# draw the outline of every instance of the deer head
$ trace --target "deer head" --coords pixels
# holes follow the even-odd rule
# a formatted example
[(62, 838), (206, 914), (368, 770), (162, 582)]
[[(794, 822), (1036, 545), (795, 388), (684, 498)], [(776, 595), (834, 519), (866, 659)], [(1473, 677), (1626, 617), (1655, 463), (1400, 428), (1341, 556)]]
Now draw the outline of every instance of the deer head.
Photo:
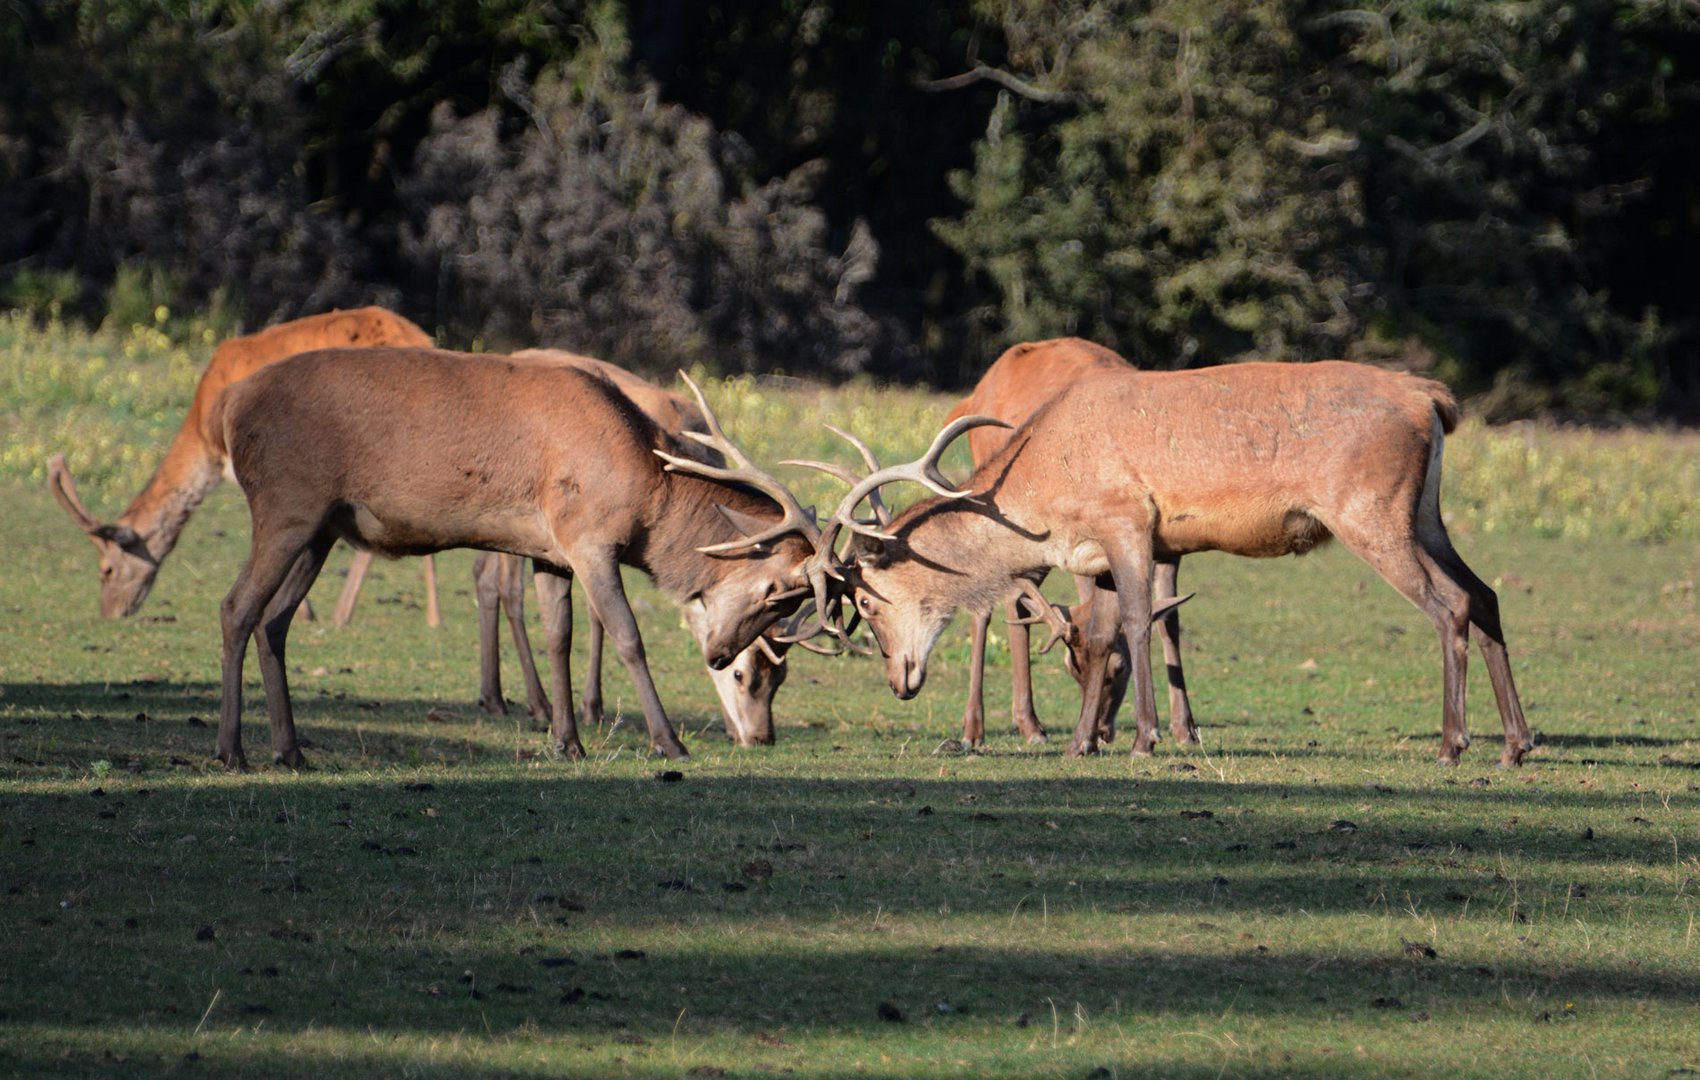
[(99, 551), (101, 580), (100, 606), (102, 615), (108, 618), (125, 618), (137, 611), (148, 595), (158, 573), (159, 562), (149, 549), (143, 537), (127, 524), (99, 522), (81, 501), (63, 454), (55, 454), (48, 463), (48, 485), (56, 499)]

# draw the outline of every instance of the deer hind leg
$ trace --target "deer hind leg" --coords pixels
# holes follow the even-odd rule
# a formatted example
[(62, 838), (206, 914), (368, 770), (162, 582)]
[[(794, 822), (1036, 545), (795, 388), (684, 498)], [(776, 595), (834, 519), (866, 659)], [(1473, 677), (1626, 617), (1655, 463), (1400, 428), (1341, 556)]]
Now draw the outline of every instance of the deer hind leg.
[(1011, 717), (1020, 734), (1028, 744), (1040, 744), (1048, 741), (1048, 735), (1036, 713), (1032, 684), (1031, 663), (1031, 635), (1029, 625), (1016, 621), (1021, 618), (1022, 599), (1011, 599), (1007, 605), (1012, 690)]
[(429, 628), (439, 628), (441, 621), (435, 570), (434, 556), (428, 554), (423, 557), (426, 599), (426, 623)]
[(346, 626), (351, 621), (354, 609), (363, 585), (364, 579), (372, 563), (374, 556), (370, 551), (357, 549), (350, 563), (346, 579), (332, 616), (332, 625), (338, 627)]
[[(1181, 631), (1178, 608), (1172, 608), (1156, 625), (1162, 645), (1169, 691), (1170, 725), (1172, 735), (1178, 744), (1198, 744), (1200, 740), (1189, 699), (1180, 651)], [(1157, 560), (1154, 574), (1155, 598), (1158, 602), (1175, 598), (1178, 594), (1179, 557)]]
[(545, 633), (545, 650), (551, 665), (551, 688), (554, 694), (554, 703), (551, 734), (555, 749), (571, 760), (585, 758), (585, 752), (579, 737), (571, 703), (570, 648), (572, 628), (572, 571), (534, 560), (534, 584), (538, 594), (540, 611)]
[(1453, 766), (1470, 743), (1465, 707), (1470, 607), (1468, 594), (1427, 555), (1413, 534), (1377, 535), (1371, 527), (1359, 530), (1348, 527), (1333, 529), (1340, 539), (1431, 620), (1439, 635), (1443, 661), (1443, 721), (1439, 763)]
[(303, 768), (306, 763), (299, 746), (287, 684), (285, 651), (289, 628), (300, 604), (310, 590), (335, 542), (335, 536), (327, 532), (315, 538), (297, 557), (275, 594), (265, 607), (261, 622), (254, 635), (266, 697), (273, 747), (273, 762), (295, 768)]
[(507, 715), (508, 710), (502, 689), (500, 676), (498, 610), (500, 603), (500, 569), (495, 552), (479, 551), (474, 558), (472, 570), (479, 625), (480, 686), (478, 705), (482, 710), (493, 715)]
[(524, 558), (504, 553), (494, 557), (497, 567), (498, 595), (518, 657), (526, 686), (529, 711), (538, 723), (549, 725), (552, 709), (536, 667), (524, 619)]
[(972, 617), (970, 655), (969, 686), (963, 724), (962, 743), (965, 748), (984, 746), (984, 678), (985, 660), (991, 612), (975, 612)]
[(1423, 531), (1425, 554), (1434, 562), (1436, 572), (1446, 575), (1467, 594), (1470, 623), (1479, 631), (1477, 642), (1488, 670), (1503, 728), (1505, 744), (1501, 760), (1502, 767), (1517, 766), (1534, 746), (1512, 675), (1508, 652), (1501, 624), (1497, 594), (1472, 571), (1452, 547), (1444, 528)]
[(221, 605), (221, 705), (215, 757), (231, 770), (246, 769), (247, 765), (241, 742), (242, 671), (249, 638), (253, 636), (267, 608), (301, 553), (314, 538), (312, 532), (296, 531), (275, 537), (263, 533), (256, 520), (250, 553)]
[(593, 609), (603, 625), (633, 682), (641, 703), (654, 750), (670, 758), (683, 760), (689, 756), (666, 715), (647, 665), (647, 659), (636, 621), (625, 594), (617, 563), (610, 557), (589, 559), (577, 572), (583, 581)]

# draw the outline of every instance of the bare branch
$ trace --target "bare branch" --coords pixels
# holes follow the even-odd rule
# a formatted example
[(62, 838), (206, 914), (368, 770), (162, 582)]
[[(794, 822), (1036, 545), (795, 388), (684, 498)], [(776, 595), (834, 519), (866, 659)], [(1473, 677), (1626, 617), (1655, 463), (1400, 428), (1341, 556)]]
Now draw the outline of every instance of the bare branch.
[(916, 84), (920, 89), (930, 92), (943, 92), (964, 88), (982, 80), (989, 81), (1022, 97), (1045, 103), (1066, 103), (1080, 100), (1080, 95), (1066, 91), (1051, 90), (1032, 85), (1005, 71), (977, 63), (973, 69), (958, 75), (938, 80), (917, 80)]

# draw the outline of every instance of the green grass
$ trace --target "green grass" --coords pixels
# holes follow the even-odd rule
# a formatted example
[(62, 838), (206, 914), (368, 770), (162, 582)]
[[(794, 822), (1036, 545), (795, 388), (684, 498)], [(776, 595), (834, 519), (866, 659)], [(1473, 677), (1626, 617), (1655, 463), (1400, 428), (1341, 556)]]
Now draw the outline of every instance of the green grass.
[[(778, 747), (737, 750), (721, 735), (711, 689), (672, 607), (632, 581), (659, 687), (694, 756), (677, 781), (662, 780), (623, 672), (609, 666), (610, 727), (587, 733), (588, 761), (558, 761), (526, 719), (478, 714), (469, 555), (443, 556), (444, 627), (424, 628), (417, 564), (379, 563), (351, 628), (298, 623), (290, 643), (292, 684), (313, 770), (227, 776), (210, 759), (217, 706), (217, 605), (246, 549), (246, 508), (228, 485), (203, 507), (138, 618), (108, 623), (96, 614), (94, 555), (13, 449), (69, 449), (90, 507), (116, 514), (165, 442), (129, 373), (175, 370), (157, 351), (11, 330), (7, 456), (0, 533), (14, 557), (0, 577), (0, 1067), (6, 1075), (811, 1076), (1664, 1076), (1700, 1068), (1700, 620), (1693, 593), (1700, 547), (1680, 512), (1658, 542), (1632, 541), (1638, 522), (1599, 511), (1587, 536), (1519, 512), (1488, 521), (1478, 496), (1460, 497), (1453, 528), (1463, 556), (1500, 589), (1516, 673), (1540, 745), (1522, 770), (1496, 770), (1498, 727), (1480, 658), (1470, 669), (1475, 743), (1458, 770), (1436, 768), (1441, 658), (1427, 621), (1343, 550), (1266, 563), (1204, 556), (1183, 565), (1188, 669), (1205, 746), (1072, 761), (1007, 734), (1007, 659), (993, 655), (989, 753), (937, 752), (959, 728), (966, 676), (966, 628), (948, 631), (917, 701), (893, 700), (874, 661), (801, 656), (777, 703)], [(821, 415), (873, 432), (881, 449), (918, 451), (949, 401), (857, 386), (841, 396), (743, 383), (713, 389), (728, 427), (762, 459), (843, 452), (812, 428)], [(1556, 459), (1593, 477), (1625, 475), (1662, 506), (1696, 466), (1685, 435), (1597, 437), (1536, 428), (1537, 471)], [(1471, 470), (1523, 434), (1466, 427), (1449, 445), (1449, 492), (1492, 492)], [(1054, 732), (1067, 727), (1078, 698), (1054, 656), (1039, 665), (1039, 708)], [(139, 441), (132, 463), (102, 466), (75, 439), (94, 430)], [(54, 388), (100, 359), (112, 400)], [(248, 745), (266, 745), (253, 662)], [(322, 612), (334, 602), (343, 552), (313, 595)], [(43, 397), (68, 394), (59, 430)], [(1533, 498), (1527, 478), (1493, 505)]]

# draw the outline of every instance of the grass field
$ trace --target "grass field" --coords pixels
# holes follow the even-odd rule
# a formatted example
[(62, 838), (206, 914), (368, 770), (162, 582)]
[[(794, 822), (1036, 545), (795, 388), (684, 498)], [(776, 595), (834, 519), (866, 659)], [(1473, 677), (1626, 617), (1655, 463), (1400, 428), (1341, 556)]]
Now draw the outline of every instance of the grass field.
[[(1463, 429), (1448, 444), (1447, 502), (1459, 551), (1500, 591), (1516, 674), (1540, 745), (1521, 770), (1497, 770), (1498, 723), (1479, 654), (1470, 668), (1474, 746), (1459, 769), (1437, 769), (1440, 653), (1427, 621), (1344, 550), (1261, 563), (1205, 555), (1183, 565), (1188, 670), (1205, 746), (1073, 761), (1007, 733), (1007, 657), (993, 655), (990, 750), (971, 757), (939, 749), (959, 729), (966, 677), (966, 627), (949, 630), (917, 701), (892, 699), (875, 661), (800, 655), (776, 703), (777, 747), (737, 750), (721, 735), (711, 688), (672, 607), (636, 579), (631, 583), (659, 687), (694, 756), (682, 768), (651, 758), (624, 672), (608, 668), (611, 725), (586, 733), (587, 762), (558, 761), (526, 718), (479, 715), (469, 554), (442, 557), (445, 625), (426, 630), (416, 563), (376, 565), (354, 625), (297, 624), (289, 652), (298, 719), (314, 769), (227, 775), (210, 760), (218, 699), (217, 607), (246, 549), (246, 508), (228, 485), (207, 501), (138, 617), (115, 623), (97, 617), (95, 555), (40, 484), (45, 456), (66, 449), (91, 508), (116, 517), (175, 427), (206, 351), (144, 333), (108, 338), (0, 326), (0, 538), (14, 555), (0, 583), (0, 1075), (354, 1076), (1667, 1076), (1700, 1073), (1700, 646), (1697, 440), (1682, 434)], [(910, 392), (740, 383), (710, 388), (729, 430), (763, 461), (842, 452), (814, 427), (821, 416), (873, 433), (882, 450), (918, 450), (951, 402)], [(1074, 686), (1052, 656), (1039, 666), (1039, 708), (1054, 732), (1072, 723)], [(248, 745), (266, 745), (252, 661)], [(321, 612), (334, 602), (344, 551), (314, 591)]]

